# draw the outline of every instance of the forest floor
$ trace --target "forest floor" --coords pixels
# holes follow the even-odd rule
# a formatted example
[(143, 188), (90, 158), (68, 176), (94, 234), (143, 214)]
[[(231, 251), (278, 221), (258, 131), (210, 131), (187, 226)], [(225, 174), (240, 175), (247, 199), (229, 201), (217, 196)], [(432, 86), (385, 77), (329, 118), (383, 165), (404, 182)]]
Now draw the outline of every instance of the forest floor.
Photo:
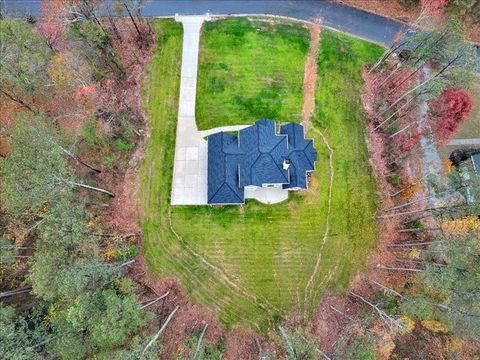
[[(313, 138), (320, 156), (308, 190), (291, 196), (286, 203), (268, 206), (252, 201), (241, 207), (171, 207), (169, 203), (178, 94), (181, 52), (181, 25), (167, 21), (157, 21), (159, 45), (147, 72), (143, 95), (151, 129), (144, 161), (140, 171), (140, 194), (142, 206), (143, 251), (149, 271), (154, 277), (175, 276), (181, 280), (182, 287), (195, 302), (206, 305), (228, 329), (234, 324), (242, 324), (263, 332), (274, 331), (276, 322), (285, 314), (303, 314), (304, 306), (310, 315), (327, 291), (338, 293), (344, 291), (352, 277), (365, 265), (367, 255), (376, 247), (376, 231), (373, 219), (376, 212), (375, 186), (364, 141), (364, 118), (359, 99), (362, 85), (361, 72), (364, 65), (372, 62), (383, 52), (379, 46), (323, 29), (318, 54), (318, 84), (315, 93), (315, 108), (311, 118), (312, 128), (306, 136)], [(210, 41), (201, 40), (197, 119), (207, 119), (206, 110), (213, 112), (203, 101), (216, 101), (218, 114), (229, 114), (229, 119), (219, 116), (204, 122), (204, 127), (228, 125), (245, 118), (245, 106), (229, 107), (229, 99), (243, 95), (244, 88), (234, 84), (248, 84), (250, 93), (264, 95), (264, 106), (250, 101), (248, 120), (256, 120), (262, 110), (268, 111), (278, 105), (281, 116), (270, 116), (281, 121), (301, 121), (303, 101), (302, 86), (310, 41), (308, 27), (293, 23), (240, 19), (231, 19), (206, 24), (202, 35)], [(271, 69), (280, 69), (286, 61), (268, 46), (278, 46), (280, 50), (288, 48), (294, 59), (278, 79), (254, 76), (259, 71), (250, 60), (253, 52), (263, 56)], [(332, 155), (334, 168), (331, 208), (330, 229), (324, 243), (320, 234), (325, 234), (330, 177), (329, 163)], [(208, 48), (218, 34), (220, 42), (230, 41), (230, 46), (221, 46), (217, 55)], [(214, 81), (201, 74), (207, 65), (216, 71)], [(275, 90), (276, 100), (270, 98), (272, 80), (282, 91)], [(255, 47), (244, 54), (238, 49), (250, 43)], [(317, 254), (323, 259), (315, 272), (316, 257), (311, 254)], [(298, 96), (287, 91), (293, 84)], [(321, 135), (335, 152), (331, 154)], [(292, 48), (291, 44), (298, 41), (300, 45)], [(270, 56), (263, 55), (261, 49), (265, 49)]]

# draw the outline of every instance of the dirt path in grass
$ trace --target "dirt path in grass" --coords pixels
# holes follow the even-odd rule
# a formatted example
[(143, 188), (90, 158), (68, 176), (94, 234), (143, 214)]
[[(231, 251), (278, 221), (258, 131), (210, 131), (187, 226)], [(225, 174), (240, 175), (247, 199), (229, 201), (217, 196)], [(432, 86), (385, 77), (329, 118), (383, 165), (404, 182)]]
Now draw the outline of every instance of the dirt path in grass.
[(320, 38), (321, 27), (317, 24), (309, 25), (310, 31), (310, 45), (309, 52), (305, 66), (303, 87), (304, 99), (302, 113), (302, 124), (307, 132), (310, 127), (309, 120), (313, 112), (315, 104), (315, 93), (317, 78), (317, 60)]
[(304, 319), (307, 319), (308, 299), (311, 298), (313, 290), (313, 283), (317, 274), (318, 273), (322, 257), (323, 250), (330, 232), (330, 220), (332, 200), (332, 195), (334, 179), (334, 171), (333, 160), (334, 152), (327, 140), (323, 132), (313, 129), (319, 133), (323, 141), (327, 147), (329, 152), (329, 164), (330, 178), (329, 182), (328, 205), (326, 217), (326, 225), (324, 234), (322, 239), (320, 248), (317, 257), (314, 269), (308, 280), (307, 284), (305, 288), (304, 297)]

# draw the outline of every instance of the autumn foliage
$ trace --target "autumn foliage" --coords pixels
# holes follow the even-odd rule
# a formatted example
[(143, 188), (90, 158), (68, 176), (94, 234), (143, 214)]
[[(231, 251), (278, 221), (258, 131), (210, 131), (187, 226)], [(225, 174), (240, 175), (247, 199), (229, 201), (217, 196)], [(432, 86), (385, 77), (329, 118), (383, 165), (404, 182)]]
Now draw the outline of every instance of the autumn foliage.
[(395, 146), (401, 153), (405, 153), (413, 150), (419, 145), (421, 138), (422, 134), (418, 128), (414, 128), (408, 133), (403, 133), (396, 136), (392, 138), (392, 141)]
[(50, 0), (40, 2), (41, 10), (41, 20), (37, 26), (37, 31), (41, 34), (45, 36), (47, 44), (52, 50), (61, 42), (63, 37), (67, 31), (67, 22), (63, 20), (67, 17), (68, 13), (67, 3), (63, 0)]
[(432, 14), (436, 14), (441, 13), (444, 8), (448, 5), (449, 1), (450, 0), (421, 0), (421, 4), (422, 8), (425, 8), (429, 10)]
[(480, 219), (475, 216), (468, 216), (464, 218), (450, 220), (446, 220), (442, 221), (441, 226), (442, 230), (447, 233), (451, 235), (460, 234), (466, 234), (476, 229), (480, 228)]
[(433, 127), (436, 136), (439, 142), (443, 144), (447, 143), (458, 128), (461, 123), (466, 120), (472, 108), (472, 102), (470, 97), (466, 90), (451, 88), (444, 91), (441, 96), (430, 103), (431, 114), (430, 115), (432, 120), (434, 120)]

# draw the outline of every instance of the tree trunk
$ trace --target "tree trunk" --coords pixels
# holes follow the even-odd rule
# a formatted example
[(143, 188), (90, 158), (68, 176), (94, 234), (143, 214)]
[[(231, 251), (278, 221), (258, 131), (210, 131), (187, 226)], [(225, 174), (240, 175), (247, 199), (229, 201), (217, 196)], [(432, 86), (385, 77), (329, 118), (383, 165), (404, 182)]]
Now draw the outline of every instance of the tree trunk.
[(413, 233), (418, 232), (435, 231), (439, 231), (443, 230), (439, 227), (435, 228), (416, 228), (402, 229), (397, 232), (402, 233)]
[(30, 107), (29, 105), (24, 102), (20, 99), (18, 99), (4, 90), (5, 89), (0, 88), (0, 92), (4, 94), (6, 96), (11, 100), (19, 104), (23, 107), (35, 114), (39, 113), (38, 112)]
[(368, 73), (370, 73), (376, 69), (379, 66), (392, 54), (403, 45), (408, 41), (406, 40), (405, 40), (401, 42), (396, 46), (386, 51), (374, 65), (369, 71)]
[(389, 136), (390, 139), (402, 133), (407, 130), (412, 126), (416, 124), (417, 124), (418, 120), (416, 120), (412, 122), (411, 123), (400, 130), (399, 130), (393, 134)]
[(394, 261), (401, 263), (409, 264), (409, 263), (413, 264), (426, 265), (438, 266), (442, 267), (447, 265), (444, 264), (441, 264), (424, 261), (414, 260), (406, 259), (402, 259), (398, 258)]
[(170, 322), (174, 315), (178, 310), (180, 306), (178, 304), (175, 308), (169, 315), (165, 322), (160, 329), (155, 335), (148, 343), (145, 347), (142, 352), (142, 355), (151, 347), (160, 336), (167, 326), (169, 322)]
[(409, 272), (417, 272), (419, 273), (425, 271), (423, 270), (412, 268), (403, 268), (391, 267), (380, 265), (378, 265), (377, 268), (378, 268), (391, 271)]
[(332, 305), (328, 306), (335, 312), (343, 317), (344, 317), (351, 321), (352, 320), (354, 319), (350, 316), (337, 309), (337, 308)]
[(124, 6), (127, 11), (128, 14), (136, 30), (140, 39), (142, 39), (142, 35), (132, 15), (126, 3), (124, 1)]
[(28, 293), (31, 292), (32, 288), (31, 286), (27, 286), (29, 287), (18, 288), (13, 290), (2, 292), (0, 292), (0, 298), (12, 296), (24, 293)]
[(108, 14), (108, 18), (111, 26), (115, 35), (118, 40), (122, 41), (122, 38), (120, 33), (116, 25), (112, 15), (109, 9)]
[(65, 154), (81, 164), (96, 172), (97, 173), (101, 173), (101, 170), (98, 169), (90, 165), (79, 158), (76, 154), (72, 153), (64, 148), (60, 146), (62, 150)]
[(417, 203), (428, 200), (428, 199), (433, 196), (429, 196), (415, 200), (402, 204), (399, 205), (392, 208), (386, 209), (385, 212), (388, 212), (400, 209)]
[(168, 296), (170, 291), (167, 291), (166, 293), (162, 295), (157, 298), (147, 302), (146, 304), (140, 306), (140, 310), (141, 310), (154, 304), (160, 300), (163, 299)]
[(388, 195), (392, 198), (397, 196), (408, 190), (413, 187), (417, 185), (418, 183), (419, 182), (415, 182), (399, 190), (392, 194), (390, 194)]
[(436, 244), (442, 243), (445, 241), (441, 241), (435, 240), (437, 241), (421, 242), (415, 242), (399, 244), (391, 244), (385, 245), (390, 248), (402, 247), (421, 246)]
[[(409, 75), (403, 80), (394, 88), (396, 88), (400, 87), (402, 85), (415, 74), (425, 65), (425, 61), (421, 66), (417, 67), (415, 71), (411, 74)], [(429, 46), (429, 50), (432, 50), (446, 35), (446, 33), (443, 33), (433, 44)], [(418, 65), (421, 61), (426, 60), (427, 60), (424, 55), (418, 59), (417, 60), (413, 65), (414, 66)], [(394, 89), (389, 92), (389, 95), (392, 94), (395, 89)]]
[[(384, 120), (378, 125), (373, 129), (376, 130), (377, 130), (386, 123), (404, 108), (416, 99), (421, 95), (429, 92), (421, 92), (416, 94), (404, 104), (394, 111), (388, 118)], [(386, 111), (382, 111), (378, 116), (379, 117), (383, 115)], [(417, 105), (415, 103), (408, 111), (407, 113)]]
[(413, 92), (427, 84), (433, 80), (437, 78), (442, 74), (456, 61), (463, 56), (460, 54), (456, 56), (447, 64), (436, 74), (435, 75), (430, 77), (411, 89), (407, 91), (402, 95), (387, 108), (386, 111), (387, 111), (393, 107), (397, 104), (407, 96)]
[(380, 287), (385, 290), (394, 294), (398, 296), (402, 299), (405, 299), (405, 296), (404, 296), (398, 292), (393, 289), (386, 286), (374, 280), (368, 279), (366, 279), (370, 282)]
[(107, 190), (80, 183), (75, 182), (70, 180), (63, 180), (67, 183), (73, 186), (75, 186), (83, 188), (94, 191), (100, 192), (108, 195), (112, 197), (115, 197), (115, 194)]
[(282, 336), (284, 338), (287, 349), (288, 352), (293, 360), (297, 360), (295, 349), (287, 333), (283, 327), (279, 326), (279, 329)]
[(205, 327), (204, 327), (202, 332), (199, 338), (194, 355), (193, 354), (192, 360), (195, 360), (200, 359), (199, 354), (200, 356), (200, 351), (203, 338), (206, 331), (208, 327), (208, 324), (205, 324)]
[(372, 308), (386, 324), (390, 326), (393, 325), (398, 327), (402, 329), (404, 328), (404, 325), (400, 322), (389, 315), (382, 309), (380, 308), (376, 305), (367, 300), (363, 297), (353, 292), (350, 292), (349, 295), (355, 298), (360, 300), (365, 304), (366, 304)]
[(132, 265), (134, 262), (135, 264), (135, 260), (133, 259), (134, 260), (130, 260), (119, 265), (118, 268), (121, 268)]
[(136, 235), (135, 233), (120, 234), (110, 233), (102, 233), (86, 232), (85, 235), (103, 237), (112, 237), (119, 236), (126, 239), (132, 237)]

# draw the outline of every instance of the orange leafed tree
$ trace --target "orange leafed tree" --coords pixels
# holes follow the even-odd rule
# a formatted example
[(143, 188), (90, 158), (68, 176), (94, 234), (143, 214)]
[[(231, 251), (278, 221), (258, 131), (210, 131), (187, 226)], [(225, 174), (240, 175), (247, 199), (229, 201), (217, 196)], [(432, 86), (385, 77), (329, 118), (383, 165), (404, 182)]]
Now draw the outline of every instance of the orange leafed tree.
[(67, 30), (67, 21), (68, 11), (67, 2), (63, 0), (41, 0), (41, 20), (37, 25), (37, 31), (41, 34), (45, 36), (47, 43), (52, 50), (56, 49), (59, 43), (64, 36)]

